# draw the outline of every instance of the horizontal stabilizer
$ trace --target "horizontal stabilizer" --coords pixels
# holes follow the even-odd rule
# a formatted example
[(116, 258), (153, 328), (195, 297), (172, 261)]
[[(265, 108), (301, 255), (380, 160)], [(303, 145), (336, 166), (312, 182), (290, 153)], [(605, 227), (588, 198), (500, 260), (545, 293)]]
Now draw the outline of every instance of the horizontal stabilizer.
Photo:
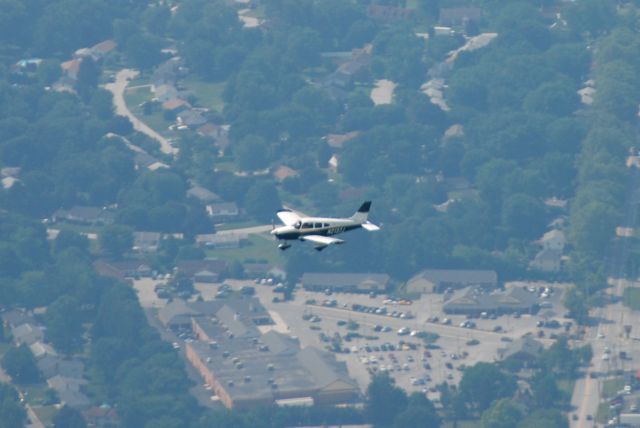
[(362, 224), (362, 227), (368, 231), (376, 231), (380, 230), (380, 227), (374, 224), (369, 222), (366, 222)]

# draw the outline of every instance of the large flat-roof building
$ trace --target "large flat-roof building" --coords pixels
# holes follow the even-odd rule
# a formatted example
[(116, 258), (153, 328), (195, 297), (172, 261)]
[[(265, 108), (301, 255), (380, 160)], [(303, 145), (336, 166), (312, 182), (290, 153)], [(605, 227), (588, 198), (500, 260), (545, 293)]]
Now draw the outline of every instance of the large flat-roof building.
[(484, 312), (489, 313), (501, 314), (510, 313), (536, 313), (539, 309), (539, 300), (537, 295), (522, 288), (514, 288), (504, 291), (499, 291), (489, 292), (481, 288), (475, 287), (470, 287), (456, 292), (451, 299), (446, 302), (443, 307), (444, 312), (448, 314), (456, 314), (479, 315)]
[(328, 289), (337, 292), (381, 292), (385, 290), (389, 284), (390, 278), (388, 274), (370, 273), (304, 273), (301, 280), (302, 285), (306, 290), (321, 291)]
[(336, 404), (357, 401), (361, 394), (356, 381), (350, 378), (345, 363), (338, 362), (332, 354), (313, 347), (301, 348), (298, 340), (286, 335), (272, 331), (263, 334), (257, 326), (272, 322), (267, 312), (255, 297), (201, 302), (185, 302), (175, 301), (159, 312), (159, 318), (165, 326), (172, 328), (184, 328), (189, 324), (197, 339), (185, 344), (186, 357), (227, 408), (243, 408), (257, 406), (304, 404)]
[(497, 287), (498, 283), (497, 272), (489, 270), (450, 270), (428, 269), (422, 271), (411, 278), (406, 285), (406, 291), (412, 293), (440, 293), (450, 289), (459, 289), (472, 286), (488, 289), (493, 289)]

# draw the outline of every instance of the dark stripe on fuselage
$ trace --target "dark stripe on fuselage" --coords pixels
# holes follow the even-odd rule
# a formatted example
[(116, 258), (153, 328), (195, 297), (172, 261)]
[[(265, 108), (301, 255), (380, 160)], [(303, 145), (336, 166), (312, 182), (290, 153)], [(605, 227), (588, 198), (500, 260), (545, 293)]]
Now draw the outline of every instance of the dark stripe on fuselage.
[(333, 236), (341, 233), (359, 228), (361, 228), (361, 224), (349, 224), (351, 225), (337, 226), (331, 226), (327, 228), (309, 229), (304, 229), (300, 231), (293, 232), (282, 234), (277, 235), (277, 238), (281, 240), (296, 240), (303, 236), (310, 235)]

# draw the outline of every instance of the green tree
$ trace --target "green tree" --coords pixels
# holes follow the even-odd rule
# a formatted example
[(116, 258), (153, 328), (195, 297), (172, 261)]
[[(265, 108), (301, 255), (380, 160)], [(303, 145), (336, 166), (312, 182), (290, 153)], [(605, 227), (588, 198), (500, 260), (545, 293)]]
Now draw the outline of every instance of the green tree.
[(27, 415), (25, 410), (19, 399), (19, 395), (14, 387), (6, 383), (0, 383), (0, 426), (3, 428), (23, 428), (27, 420)]
[(243, 138), (233, 146), (233, 150), (240, 168), (244, 171), (252, 171), (265, 168), (268, 164), (268, 148), (263, 138), (254, 135), (250, 135)]
[(63, 295), (56, 300), (48, 307), (45, 320), (47, 328), (46, 333), (47, 338), (57, 350), (67, 355), (70, 355), (77, 351), (81, 350), (83, 329), (82, 324), (82, 315), (80, 311), (80, 304), (77, 298), (67, 295)]
[(27, 384), (40, 382), (41, 378), (39, 371), (37, 367), (35, 358), (26, 343), (19, 346), (10, 348), (5, 354), (2, 359), (2, 366), (13, 380), (15, 382), (19, 384)]
[(432, 402), (427, 399), (424, 394), (422, 394), (415, 392), (409, 398), (409, 402), (407, 408), (396, 416), (392, 426), (395, 428), (439, 428), (442, 423)]
[(531, 384), (533, 392), (533, 397), (536, 407), (543, 409), (549, 409), (558, 404), (561, 397), (561, 393), (557, 386), (554, 376), (550, 373), (538, 372), (532, 380)]
[(69, 406), (65, 405), (54, 415), (53, 420), (53, 428), (84, 428), (87, 426), (83, 417), (81, 413), (77, 410)]
[(467, 404), (479, 411), (483, 411), (489, 408), (492, 402), (498, 399), (510, 396), (516, 390), (516, 382), (512, 377), (502, 372), (496, 365), (488, 363), (477, 363), (464, 371), (459, 387), (460, 392), (464, 398)]
[(396, 418), (406, 407), (408, 403), (408, 399), (406, 393), (401, 389), (394, 385), (394, 380), (386, 373), (374, 375), (367, 389), (367, 397), (365, 411), (375, 426), (388, 426), (392, 424)]
[(519, 428), (568, 428), (569, 424), (566, 415), (557, 409), (538, 409), (526, 416), (517, 426)]
[(276, 211), (282, 207), (276, 188), (272, 183), (264, 181), (258, 181), (250, 187), (245, 196), (244, 204), (246, 210), (249, 215), (258, 220), (268, 222), (274, 218)]
[(509, 399), (504, 399), (496, 400), (491, 406), (491, 407), (484, 411), (481, 418), (481, 424), (482, 428), (516, 428), (518, 423), (522, 418), (522, 411)]
[(119, 225), (109, 225), (104, 227), (99, 236), (99, 242), (102, 249), (113, 258), (120, 258), (126, 252), (131, 250), (133, 243), (133, 231), (130, 227)]

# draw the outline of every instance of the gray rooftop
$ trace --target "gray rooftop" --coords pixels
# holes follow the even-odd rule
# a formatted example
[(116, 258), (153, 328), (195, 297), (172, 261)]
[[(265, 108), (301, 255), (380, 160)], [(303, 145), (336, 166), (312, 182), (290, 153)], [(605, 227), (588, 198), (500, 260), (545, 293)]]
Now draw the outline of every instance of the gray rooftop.
[(312, 286), (349, 287), (356, 286), (366, 282), (372, 282), (383, 288), (386, 286), (390, 278), (388, 274), (370, 273), (304, 273), (302, 277), (301, 281), (304, 286)]
[(426, 269), (415, 276), (420, 277), (435, 283), (466, 283), (470, 284), (491, 283), (497, 283), (497, 272), (490, 270), (446, 270)]

